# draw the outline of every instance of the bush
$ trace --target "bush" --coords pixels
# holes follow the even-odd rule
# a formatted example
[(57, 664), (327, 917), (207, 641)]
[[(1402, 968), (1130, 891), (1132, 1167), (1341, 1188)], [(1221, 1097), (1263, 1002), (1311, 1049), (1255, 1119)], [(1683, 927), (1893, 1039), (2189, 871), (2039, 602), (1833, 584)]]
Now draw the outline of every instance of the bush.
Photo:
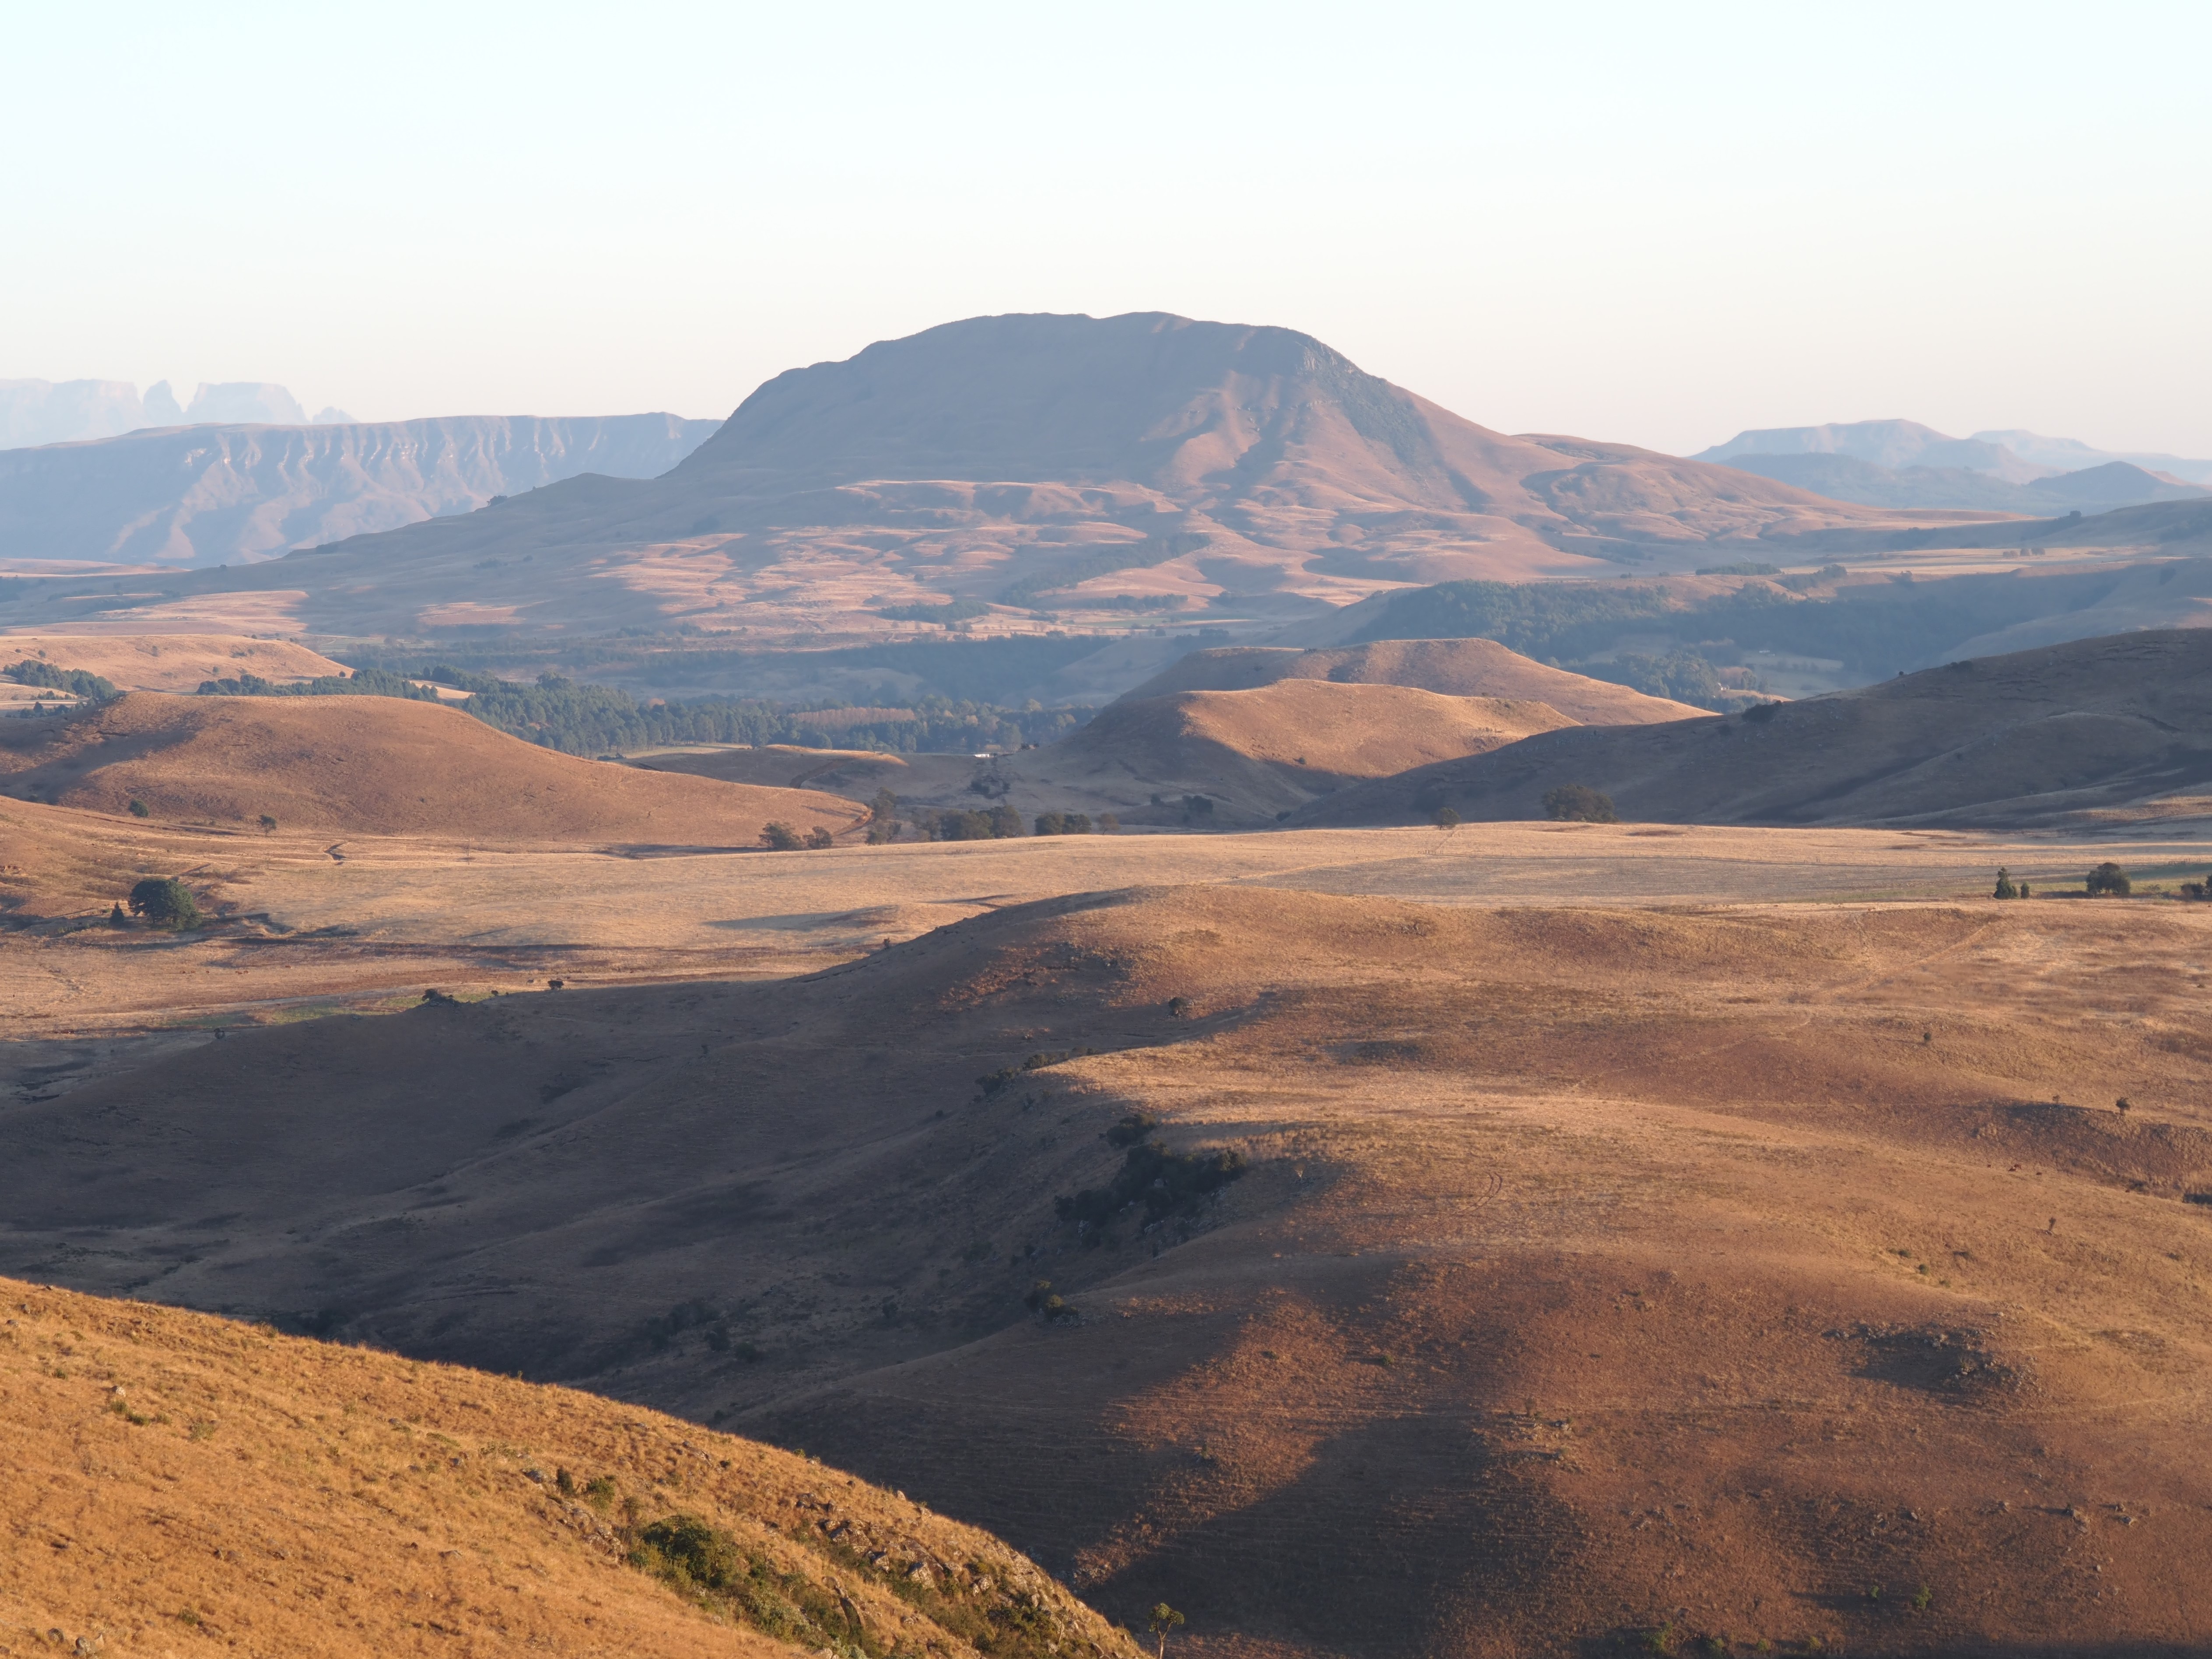
[(181, 931), (198, 927), (204, 919), (191, 891), (175, 878), (149, 878), (136, 884), (129, 895), (128, 904), (131, 915), (142, 916), (152, 926)]
[(142, 800), (133, 798), (128, 802), (128, 810), (132, 816), (143, 819), (149, 816), (149, 810)]
[(2001, 866), (1998, 870), (1992, 897), (2003, 901), (2020, 897), (2019, 890), (2013, 882), (2006, 867)]
[(1768, 701), (1752, 705), (1743, 710), (1743, 719), (1747, 722), (1763, 724), (1771, 720), (1783, 705), (1778, 701)]
[(1609, 823), (1618, 822), (1613, 805), (1608, 796), (1580, 785), (1570, 784), (1556, 787), (1545, 794), (1541, 802), (1548, 817), (1557, 821), (1577, 821)]
[(778, 821), (771, 821), (764, 825), (760, 836), (762, 843), (770, 850), (781, 851), (799, 850), (802, 845), (799, 833), (789, 824)]
[(1455, 829), (1462, 822), (1460, 815), (1452, 808), (1445, 806), (1437, 809), (1432, 816), (1432, 823), (1441, 830), (1449, 831)]
[(2131, 880), (2125, 870), (2115, 862), (2106, 861), (2094, 867), (2085, 878), (2085, 890), (2090, 896), (2129, 896), (2131, 891)]
[(805, 848), (811, 850), (823, 850), (831, 848), (834, 845), (833, 833), (824, 827), (817, 826), (807, 831), (805, 840)]
[(1197, 1201), (1243, 1176), (1247, 1167), (1241, 1155), (1231, 1150), (1205, 1154), (1176, 1154), (1157, 1140), (1130, 1146), (1122, 1167), (1109, 1187), (1083, 1190), (1054, 1199), (1059, 1219), (1099, 1226), (1140, 1201), (1146, 1206), (1146, 1224), (1195, 1208)]

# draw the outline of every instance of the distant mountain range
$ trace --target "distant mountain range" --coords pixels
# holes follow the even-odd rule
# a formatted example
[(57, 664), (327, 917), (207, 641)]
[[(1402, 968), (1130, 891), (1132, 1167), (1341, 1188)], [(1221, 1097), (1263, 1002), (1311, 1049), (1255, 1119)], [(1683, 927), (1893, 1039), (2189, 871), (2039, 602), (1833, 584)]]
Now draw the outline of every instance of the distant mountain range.
[(2025, 431), (1979, 433), (1968, 439), (1953, 438), (1913, 422), (1887, 420), (1747, 431), (1695, 457), (1796, 486), (1837, 500), (1887, 508), (1952, 508), (2044, 515), (2212, 496), (2212, 461), (2192, 461), (2170, 456), (2103, 453), (2073, 440), (2045, 438)]
[[(195, 424), (258, 423), (284, 425), (310, 425), (310, 418), (287, 387), (271, 383), (242, 382), (199, 385), (189, 405), (180, 405), (167, 381), (155, 383), (142, 397), (130, 382), (88, 380), (57, 383), (37, 380), (0, 380), (0, 449), (94, 440), (149, 428)], [(345, 423), (353, 418), (343, 410), (327, 407), (312, 419), (314, 424)]]
[(483, 507), (493, 501), (591, 471), (618, 478), (648, 478), (672, 469), (715, 430), (716, 423), (658, 413), (611, 417), (562, 418), (472, 416), (385, 423), (206, 425), (154, 428), (88, 441), (0, 451), (0, 562), (73, 561), (199, 567), (245, 562)]
[[(1116, 317), (1019, 315), (970, 319), (775, 377), (680, 465), (647, 483), (576, 477), (486, 507), (258, 566), (155, 583), (155, 595), (100, 595), (102, 614), (192, 617), (198, 627), (250, 611), (258, 628), (419, 637), (447, 629), (581, 635), (635, 628), (744, 630), (749, 642), (881, 637), (999, 616), (1088, 617), (1179, 611), (1288, 621), (1393, 586), (1460, 578), (1518, 580), (1721, 556), (1771, 558), (1808, 537), (1931, 532), (1956, 520), (1842, 504), (1738, 471), (1584, 438), (1494, 433), (1362, 370), (1321, 342), (1293, 331), (1135, 313)], [(59, 591), (25, 594), (24, 623), (61, 621)], [(264, 545), (308, 539), (306, 527), (278, 521)], [(94, 447), (113, 454), (144, 434)]]

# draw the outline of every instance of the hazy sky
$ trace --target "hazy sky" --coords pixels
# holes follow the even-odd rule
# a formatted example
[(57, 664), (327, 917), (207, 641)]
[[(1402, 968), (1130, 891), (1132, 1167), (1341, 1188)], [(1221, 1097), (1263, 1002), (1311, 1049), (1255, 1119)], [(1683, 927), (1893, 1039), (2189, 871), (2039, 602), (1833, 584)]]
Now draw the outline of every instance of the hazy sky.
[(0, 377), (273, 380), (368, 419), (451, 413), (726, 412), (769, 374), (981, 312), (1154, 310), (1296, 327), (1479, 422), (1693, 450), (1750, 427), (1904, 415), (1954, 432), (2016, 425), (2116, 447), (2212, 455), (2212, 6), (2188, 5), (713, 5), (0, 6)]

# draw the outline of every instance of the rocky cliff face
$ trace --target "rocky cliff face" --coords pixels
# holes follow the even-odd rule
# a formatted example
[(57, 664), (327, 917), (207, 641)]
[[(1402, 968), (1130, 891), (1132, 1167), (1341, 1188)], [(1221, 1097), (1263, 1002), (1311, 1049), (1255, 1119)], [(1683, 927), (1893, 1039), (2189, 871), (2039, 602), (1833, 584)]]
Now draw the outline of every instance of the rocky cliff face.
[(715, 422), (649, 414), (587, 418), (469, 416), (386, 423), (193, 426), (132, 432), (97, 441), (0, 452), (0, 560), (74, 560), (198, 566), (247, 562), (358, 535), (476, 509), (490, 501), (587, 472), (639, 479), (666, 472), (714, 430)]

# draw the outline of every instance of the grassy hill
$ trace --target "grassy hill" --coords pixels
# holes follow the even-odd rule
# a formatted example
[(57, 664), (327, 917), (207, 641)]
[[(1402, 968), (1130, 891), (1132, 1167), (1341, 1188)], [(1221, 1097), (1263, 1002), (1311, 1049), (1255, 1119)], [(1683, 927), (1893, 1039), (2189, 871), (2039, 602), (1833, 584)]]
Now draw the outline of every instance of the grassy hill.
[(1134, 1645), (998, 1540), (805, 1458), (599, 1397), (295, 1337), (202, 1315), (0, 1280), (0, 1387), (10, 1426), (0, 1479), (8, 1571), (0, 1579), (0, 1650), (165, 1655), (224, 1648), (254, 1654), (709, 1655), (1021, 1656), (1130, 1659)]
[(283, 828), (329, 833), (440, 835), (482, 841), (750, 845), (770, 818), (842, 832), (862, 817), (849, 802), (811, 791), (767, 788), (644, 771), (568, 757), (520, 741), (450, 708), (380, 697), (272, 698), (132, 695), (68, 715), (0, 724), (0, 790), (20, 798), (114, 815), (139, 802), (154, 819), (253, 829), (264, 814)]
[(2134, 633), (1954, 663), (1854, 690), (1661, 727), (1577, 729), (1546, 734), (1505, 752), (1438, 763), (1344, 792), (1302, 812), (1299, 822), (1335, 824), (1414, 823), (1448, 805), (1467, 819), (1540, 818), (1546, 793), (1577, 783), (1610, 795), (1622, 817), (1655, 822), (2028, 826), (2199, 790), (2212, 775), (2212, 631), (2178, 629)]
[(2178, 903), (1882, 904), (1670, 911), (1422, 905), (1243, 885), (1127, 891), (1004, 908), (805, 979), (550, 994), (246, 1032), (0, 1112), (8, 1271), (282, 1320), (415, 1354), (567, 1382), (799, 1447), (991, 1527), (1122, 1620), (1165, 1598), (1224, 1652), (1580, 1655), (1663, 1639), (1892, 1653), (2185, 1651), (2205, 1642), (2212, 1492), (2195, 1450), (2207, 1396), (2211, 1146), (2196, 988), (2209, 918)]

